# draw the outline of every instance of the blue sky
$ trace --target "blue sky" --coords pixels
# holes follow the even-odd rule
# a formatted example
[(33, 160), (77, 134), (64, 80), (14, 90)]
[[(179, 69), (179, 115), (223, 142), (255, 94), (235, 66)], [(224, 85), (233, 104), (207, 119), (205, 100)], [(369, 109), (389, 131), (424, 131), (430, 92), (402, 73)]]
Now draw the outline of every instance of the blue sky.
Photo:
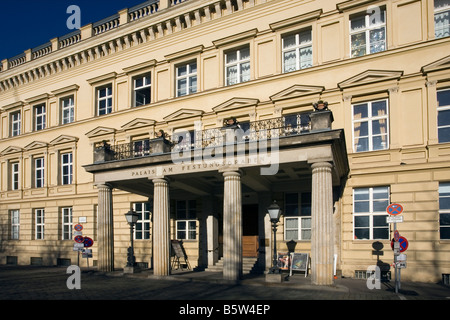
[(72, 15), (66, 13), (67, 9), (70, 5), (76, 5), (80, 7), (81, 13), (81, 26), (98, 21), (117, 13), (120, 9), (129, 8), (144, 2), (146, 0), (33, 0), (0, 1), (0, 35), (1, 39), (0, 54), (0, 60), (13, 57), (24, 52), (25, 50), (33, 48), (48, 42), (53, 38), (62, 36), (73, 31), (67, 28), (66, 21)]

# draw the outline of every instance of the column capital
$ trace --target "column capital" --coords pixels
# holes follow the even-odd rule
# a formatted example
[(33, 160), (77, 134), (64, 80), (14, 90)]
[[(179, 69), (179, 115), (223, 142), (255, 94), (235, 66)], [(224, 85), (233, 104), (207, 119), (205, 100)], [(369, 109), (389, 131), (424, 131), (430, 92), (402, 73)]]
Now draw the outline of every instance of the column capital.
[(155, 184), (159, 184), (163, 183), (164, 184), (168, 184), (170, 181), (170, 179), (166, 177), (157, 177), (155, 178), (151, 178), (150, 180)]
[(333, 168), (334, 166), (331, 162), (325, 161), (319, 161), (317, 162), (311, 163), (311, 167), (312, 169), (321, 168)]
[(102, 182), (104, 183), (94, 183), (94, 186), (98, 188), (99, 189), (113, 189), (113, 186), (110, 184), (106, 182)]
[(224, 177), (235, 176), (241, 176), (243, 175), (243, 171), (238, 167), (224, 167), (226, 168), (219, 169), (218, 172), (223, 174)]

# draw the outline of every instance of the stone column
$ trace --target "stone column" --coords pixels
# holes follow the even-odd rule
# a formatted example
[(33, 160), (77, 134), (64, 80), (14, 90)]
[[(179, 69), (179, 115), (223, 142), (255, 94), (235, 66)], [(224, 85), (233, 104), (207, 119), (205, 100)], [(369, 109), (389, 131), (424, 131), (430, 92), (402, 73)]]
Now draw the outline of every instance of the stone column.
[(167, 179), (161, 178), (153, 179), (154, 188), (153, 211), (153, 246), (154, 276), (168, 276), (170, 273), (170, 244), (169, 221), (169, 184)]
[(97, 184), (98, 192), (98, 220), (97, 224), (98, 232), (98, 270), (104, 272), (110, 272), (114, 271), (114, 248), (113, 225), (112, 186), (105, 184)]
[(240, 171), (235, 170), (231, 171), (223, 171), (224, 181), (224, 193), (223, 226), (224, 245), (223, 252), (223, 277), (227, 280), (239, 280), (242, 274), (242, 216), (241, 183), (241, 175)]
[(333, 206), (332, 183), (332, 164), (325, 162), (312, 163), (312, 228), (311, 253), (312, 283), (318, 285), (331, 285), (334, 283), (333, 276), (333, 260), (334, 252), (333, 237), (334, 233), (333, 222)]

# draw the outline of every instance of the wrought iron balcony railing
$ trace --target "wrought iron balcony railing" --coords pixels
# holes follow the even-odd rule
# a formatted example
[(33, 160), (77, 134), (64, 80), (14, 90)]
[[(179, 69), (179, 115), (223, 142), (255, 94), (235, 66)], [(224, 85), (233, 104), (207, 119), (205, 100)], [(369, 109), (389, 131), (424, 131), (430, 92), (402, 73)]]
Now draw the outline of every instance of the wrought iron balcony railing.
[[(181, 150), (222, 146), (232, 143), (234, 144), (271, 139), (276, 137), (279, 138), (308, 133), (311, 131), (311, 113), (302, 113), (298, 114), (287, 115), (282, 117), (251, 122), (240, 123), (238, 126), (234, 126), (201, 130), (193, 130), (175, 133), (170, 137), (133, 141), (125, 144), (111, 145), (104, 143), (95, 146), (94, 155), (94, 162), (97, 163), (129, 159), (158, 155), (181, 151)], [(228, 128), (232, 131), (231, 136)]]

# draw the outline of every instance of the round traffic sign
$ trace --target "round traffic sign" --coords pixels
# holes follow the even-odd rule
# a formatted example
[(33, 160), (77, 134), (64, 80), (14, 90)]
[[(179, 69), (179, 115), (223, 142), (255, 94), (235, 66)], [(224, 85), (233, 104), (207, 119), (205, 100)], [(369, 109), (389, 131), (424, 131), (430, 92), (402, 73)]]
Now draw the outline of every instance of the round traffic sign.
[[(408, 241), (405, 237), (401, 236), (399, 238), (399, 244), (400, 250), (398, 251), (402, 252), (406, 251), (409, 245)], [(393, 250), (394, 246), (394, 240), (392, 240), (391, 243), (391, 247)]]
[(83, 236), (76, 236), (74, 239), (75, 242), (78, 243), (83, 243), (85, 240)]
[(84, 247), (91, 247), (94, 243), (94, 242), (91, 238), (87, 237), (85, 237), (84, 240)]
[(386, 209), (387, 213), (391, 215), (398, 215), (402, 213), (403, 211), (403, 207), (399, 204), (397, 204), (393, 203), (395, 204), (390, 204)]
[(83, 230), (83, 226), (80, 224), (78, 224), (74, 226), (74, 229), (77, 231), (82, 231)]

